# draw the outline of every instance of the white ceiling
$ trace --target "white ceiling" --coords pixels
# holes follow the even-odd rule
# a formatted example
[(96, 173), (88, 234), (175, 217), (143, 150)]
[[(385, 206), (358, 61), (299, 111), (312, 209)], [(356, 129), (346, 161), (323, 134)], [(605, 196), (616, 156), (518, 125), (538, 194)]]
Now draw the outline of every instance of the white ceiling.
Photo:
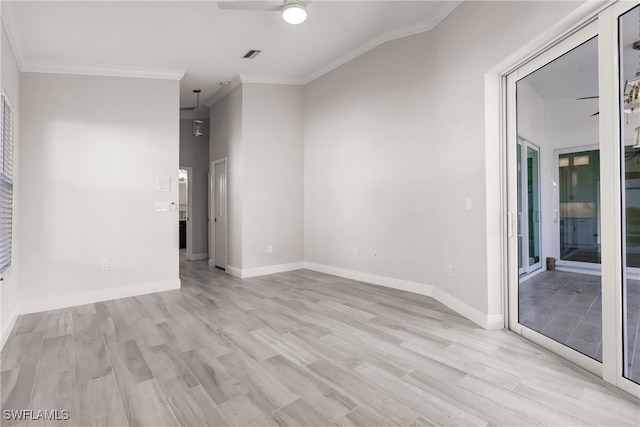
[[(44, 71), (89, 74), (170, 76), (185, 73), (180, 86), (181, 106), (191, 106), (196, 103), (191, 89), (202, 88), (201, 106), (218, 98), (226, 90), (218, 83), (231, 80), (235, 85), (240, 81), (304, 84), (385, 41), (432, 29), (462, 1), (338, 1), (314, 0), (307, 5), (309, 17), (305, 23), (295, 26), (285, 23), (278, 12), (221, 10), (216, 1), (69, 1), (1, 1), (3, 18), (22, 71)], [(249, 49), (259, 49), (263, 52), (253, 60), (241, 58)]]

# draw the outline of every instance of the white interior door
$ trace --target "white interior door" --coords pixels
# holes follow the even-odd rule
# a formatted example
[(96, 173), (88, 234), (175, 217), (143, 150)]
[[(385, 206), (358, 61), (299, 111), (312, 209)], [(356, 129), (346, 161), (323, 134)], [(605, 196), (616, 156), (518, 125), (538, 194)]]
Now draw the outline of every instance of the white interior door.
[(213, 238), (214, 256), (214, 266), (226, 269), (227, 263), (227, 166), (226, 159), (212, 162), (213, 168), (213, 189), (212, 193), (213, 197), (213, 208), (214, 234)]

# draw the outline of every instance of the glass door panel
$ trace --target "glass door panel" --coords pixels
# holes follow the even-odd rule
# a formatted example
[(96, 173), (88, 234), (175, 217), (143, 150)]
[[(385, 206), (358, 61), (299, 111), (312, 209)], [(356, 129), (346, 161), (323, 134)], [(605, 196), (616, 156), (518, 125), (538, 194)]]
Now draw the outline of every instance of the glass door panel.
[[(600, 160), (599, 149), (598, 94), (598, 40), (594, 37), (515, 81), (515, 128), (517, 134), (518, 194), (518, 213), (517, 217), (519, 274), (518, 287), (518, 323), (528, 335), (555, 347), (557, 342), (596, 361), (602, 361), (602, 318), (601, 279), (592, 266), (600, 264), (599, 225)], [(562, 261), (575, 261), (570, 270)], [(581, 263), (588, 264), (591, 268), (579, 269)]]
[(622, 187), (622, 205), (623, 261), (622, 306), (622, 376), (640, 385), (640, 177), (640, 104), (637, 91), (640, 90), (640, 52), (634, 43), (640, 44), (640, 5), (622, 15), (619, 21), (620, 87), (621, 116), (620, 120), (621, 168), (624, 181)]

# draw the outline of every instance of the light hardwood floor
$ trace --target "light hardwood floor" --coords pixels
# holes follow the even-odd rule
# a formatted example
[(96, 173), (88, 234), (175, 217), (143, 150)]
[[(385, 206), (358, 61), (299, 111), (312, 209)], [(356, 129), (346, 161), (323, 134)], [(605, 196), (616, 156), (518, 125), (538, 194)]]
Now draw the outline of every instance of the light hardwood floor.
[[(485, 331), (429, 298), (303, 270), (243, 280), (233, 278), (200, 262), (182, 262), (182, 290), (122, 299), (20, 317), (1, 355), (2, 409), (69, 409), (71, 418), (57, 425), (148, 425), (224, 425), (247, 426), (288, 425), (422, 426), (427, 425), (640, 425), (639, 401), (560, 361), (556, 357), (507, 331)], [(42, 422), (23, 422), (19, 425), (42, 425)], [(20, 424), (2, 419), (2, 425)]]

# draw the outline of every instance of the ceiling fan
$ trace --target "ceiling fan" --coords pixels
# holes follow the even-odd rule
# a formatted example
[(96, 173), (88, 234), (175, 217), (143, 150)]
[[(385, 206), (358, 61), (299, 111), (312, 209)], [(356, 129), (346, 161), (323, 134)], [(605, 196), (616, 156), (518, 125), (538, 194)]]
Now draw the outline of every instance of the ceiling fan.
[[(597, 99), (600, 97), (598, 96), (588, 96), (586, 97), (582, 97), (575, 99), (578, 100)], [(591, 115), (591, 117), (598, 115), (599, 115), (599, 111), (597, 111), (597, 112)]]
[(287, 23), (295, 25), (304, 22), (307, 17), (306, 4), (299, 0), (284, 0), (283, 2), (277, 1), (218, 1), (218, 5), (219, 9), (228, 10), (251, 11), (272, 11), (281, 12), (283, 18)]

